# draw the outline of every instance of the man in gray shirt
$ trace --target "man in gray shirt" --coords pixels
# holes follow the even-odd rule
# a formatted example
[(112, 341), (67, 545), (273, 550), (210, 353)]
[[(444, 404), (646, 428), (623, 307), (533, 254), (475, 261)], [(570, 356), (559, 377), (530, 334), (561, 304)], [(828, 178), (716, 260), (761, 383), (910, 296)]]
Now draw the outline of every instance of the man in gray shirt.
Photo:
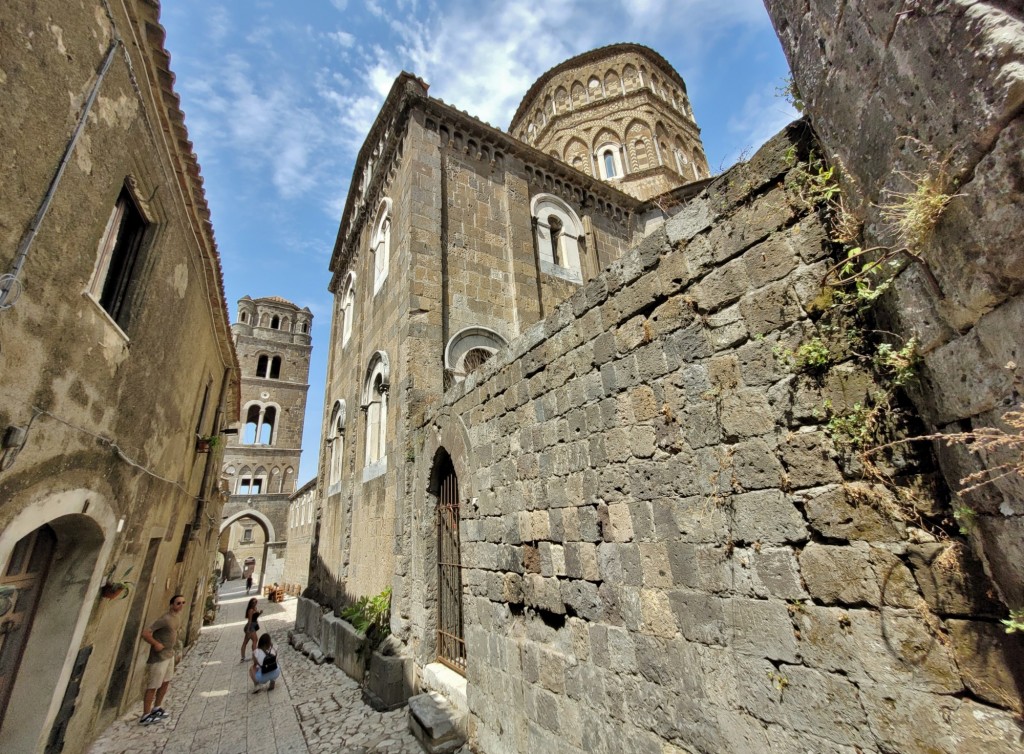
[(144, 726), (163, 719), (169, 715), (161, 706), (174, 672), (174, 659), (180, 624), (180, 616), (186, 603), (183, 595), (178, 594), (171, 597), (169, 610), (142, 632), (142, 638), (151, 646), (147, 663), (147, 684), (144, 696), (144, 713), (139, 722)]

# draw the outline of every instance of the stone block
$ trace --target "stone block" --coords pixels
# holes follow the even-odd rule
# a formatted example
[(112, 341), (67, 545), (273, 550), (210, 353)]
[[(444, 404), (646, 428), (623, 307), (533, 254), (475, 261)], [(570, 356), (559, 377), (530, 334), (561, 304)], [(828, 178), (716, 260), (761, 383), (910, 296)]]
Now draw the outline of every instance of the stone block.
[(807, 528), (801, 513), (788, 496), (777, 490), (772, 489), (735, 495), (732, 496), (733, 525), (733, 536), (737, 542), (777, 545), (805, 541), (808, 536)]
[(725, 394), (720, 400), (720, 419), (725, 441), (732, 442), (767, 433), (775, 428), (775, 413), (769, 404), (765, 391), (757, 389), (739, 389)]
[(634, 534), (629, 505), (624, 503), (613, 503), (608, 506), (608, 524), (604, 532), (604, 537), (607, 541), (616, 542), (628, 542), (632, 540)]
[(966, 685), (978, 698), (998, 706), (1008, 706), (1019, 714), (1024, 708), (1021, 697), (1021, 685), (1024, 680), (1024, 654), (1020, 637), (1006, 634), (1001, 625), (977, 621), (959, 620), (948, 620), (946, 623), (956, 661)]
[(915, 578), (930, 609), (939, 615), (948, 616), (1002, 618), (1004, 611), (1002, 605), (990, 596), (991, 584), (980, 563), (964, 544), (955, 542), (909, 544), (907, 558)]
[(786, 603), (776, 600), (758, 600), (734, 598), (725, 602), (725, 617), (730, 633), (728, 641), (730, 647), (741, 653), (772, 660), (791, 663), (797, 660), (797, 641)]
[(727, 643), (729, 630), (725, 618), (725, 607), (727, 600), (716, 596), (688, 589), (675, 589), (668, 593), (670, 603), (675, 615), (676, 622), (683, 637), (690, 641), (723, 646)]
[(569, 578), (560, 581), (561, 598), (567, 609), (571, 609), (571, 613), (589, 621), (595, 621), (603, 619), (603, 603), (599, 596), (598, 587), (590, 581)]
[(805, 547), (799, 558), (802, 576), (811, 597), (826, 604), (869, 605), (878, 606), (882, 604), (897, 607), (917, 608), (923, 603), (909, 569), (895, 555), (877, 547), (870, 547), (867, 543), (855, 542), (845, 546), (822, 545), (812, 542)]
[(837, 539), (896, 542), (904, 539), (906, 526), (894, 516), (897, 503), (891, 491), (884, 486), (862, 482), (853, 482), (840, 485), (830, 485), (800, 491), (793, 496), (801, 502), (811, 528), (819, 534), (832, 539)]
[(794, 489), (840, 482), (842, 478), (839, 468), (832, 456), (831, 443), (823, 431), (792, 433), (779, 447), (781, 459), (785, 467), (789, 486)]
[(781, 487), (783, 469), (777, 458), (776, 452), (763, 439), (752, 439), (728, 447), (722, 465), (726, 470), (731, 472), (731, 487), (746, 490), (755, 490)]
[(641, 589), (640, 594), (640, 603), (643, 620), (642, 632), (664, 638), (671, 638), (679, 632), (675, 621), (672, 607), (667, 592), (657, 589)]

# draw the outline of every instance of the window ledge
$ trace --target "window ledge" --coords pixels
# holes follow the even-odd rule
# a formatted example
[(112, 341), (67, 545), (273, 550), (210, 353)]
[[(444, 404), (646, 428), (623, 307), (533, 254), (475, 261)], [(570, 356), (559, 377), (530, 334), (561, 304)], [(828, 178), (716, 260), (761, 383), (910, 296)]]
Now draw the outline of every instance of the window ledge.
[(330, 496), (340, 493), (342, 488), (342, 481), (340, 481), (329, 484), (327, 491), (327, 495)]
[(377, 461), (368, 465), (363, 468), (362, 476), (362, 480), (364, 483), (381, 476), (385, 474), (387, 470), (387, 458), (383, 457)]
[(582, 285), (583, 281), (582, 276), (580, 272), (570, 268), (560, 266), (542, 259), (541, 262), (541, 272), (552, 276), (561, 278), (574, 283)]
[(120, 338), (126, 346), (130, 343), (130, 338), (104, 308), (96, 298), (87, 290), (82, 292), (83, 298), (90, 302), (95, 309)]

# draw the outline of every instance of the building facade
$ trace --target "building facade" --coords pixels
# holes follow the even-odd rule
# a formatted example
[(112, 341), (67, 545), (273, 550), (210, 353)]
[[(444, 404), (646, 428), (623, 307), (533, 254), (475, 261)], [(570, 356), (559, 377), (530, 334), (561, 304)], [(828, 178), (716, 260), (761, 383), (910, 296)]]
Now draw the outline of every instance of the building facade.
[(0, 748), (7, 752), (81, 752), (101, 730), (140, 698), (148, 645), (140, 640), (140, 631), (167, 610), (172, 595), (187, 599), (182, 636), (186, 647), (195, 641), (201, 622), (224, 499), (218, 490), (220, 431), (238, 420), (239, 384), (220, 267), (199, 171), (175, 93), (156, 3), (131, 0), (113, 5), (97, 2), (6, 4), (0, 9), (0, 164), (5, 178), (0, 187), (0, 475)]
[[(283, 578), (283, 552), (288, 533), (289, 500), (296, 488), (296, 474), (299, 468), (310, 362), (312, 315), (310, 311), (276, 296), (253, 299), (247, 296), (238, 301), (238, 314), (232, 330), (241, 370), (241, 415), (237, 433), (229, 436), (224, 452), (221, 480), (229, 496), (223, 512), (221, 546), (229, 579), (242, 577), (242, 561), (231, 547), (244, 542), (248, 557), (255, 557), (254, 582), (280, 582)], [(260, 548), (280, 543), (272, 559)], [(260, 528), (260, 546), (253, 544), (251, 528)], [(250, 540), (244, 540), (247, 526), (250, 530)]]
[(300, 593), (308, 585), (312, 546), (318, 513), (316, 476), (291, 495), (289, 508), (288, 529), (283, 580), (279, 581), (290, 593)]

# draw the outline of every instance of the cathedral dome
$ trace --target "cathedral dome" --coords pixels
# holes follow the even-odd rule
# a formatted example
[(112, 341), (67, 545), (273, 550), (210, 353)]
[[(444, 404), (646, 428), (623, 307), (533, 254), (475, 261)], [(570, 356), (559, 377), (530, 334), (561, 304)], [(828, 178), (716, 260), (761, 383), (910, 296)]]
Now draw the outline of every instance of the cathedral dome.
[(683, 78), (659, 53), (641, 45), (625, 43), (603, 47), (574, 57), (545, 72), (530, 88), (511, 121), (509, 132), (520, 140), (567, 163), (586, 174), (600, 178), (643, 200), (710, 175)]

